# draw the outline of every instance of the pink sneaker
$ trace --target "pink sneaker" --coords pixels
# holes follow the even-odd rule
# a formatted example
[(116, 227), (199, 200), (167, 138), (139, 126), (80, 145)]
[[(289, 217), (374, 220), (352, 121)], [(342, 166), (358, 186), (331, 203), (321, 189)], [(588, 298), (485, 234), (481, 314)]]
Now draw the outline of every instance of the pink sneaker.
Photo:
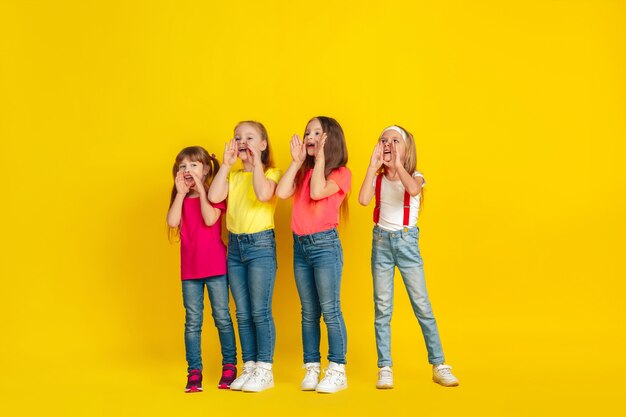
[(185, 388), (185, 393), (202, 392), (202, 374), (200, 370), (190, 370), (187, 379), (187, 384)]
[(218, 384), (218, 389), (229, 389), (232, 382), (236, 379), (237, 375), (237, 370), (235, 364), (227, 364), (223, 365), (221, 378)]

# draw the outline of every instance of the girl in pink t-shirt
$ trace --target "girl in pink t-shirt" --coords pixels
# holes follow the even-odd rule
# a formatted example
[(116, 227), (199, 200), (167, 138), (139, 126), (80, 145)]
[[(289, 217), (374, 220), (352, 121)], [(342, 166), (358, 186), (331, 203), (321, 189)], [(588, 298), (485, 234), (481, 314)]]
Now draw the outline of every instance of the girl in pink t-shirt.
[(236, 345), (234, 331), (229, 309), (229, 298), (226, 265), (226, 248), (221, 238), (221, 218), (226, 206), (224, 202), (213, 204), (209, 202), (207, 195), (208, 187), (220, 167), (216, 158), (200, 146), (186, 147), (177, 155), (173, 168), (174, 184), (171, 195), (170, 207), (167, 216), (167, 221), (172, 235), (180, 237), (181, 271), (183, 300), (186, 313), (185, 320), (185, 345), (188, 368), (188, 376), (185, 392), (197, 392), (202, 390), (201, 332), (203, 319), (204, 299), (204, 287), (206, 286), (211, 306), (213, 319), (218, 331), (222, 354), (222, 375), (218, 385), (219, 389), (228, 389), (231, 383), (236, 377)]
[[(291, 225), (294, 239), (294, 274), (302, 308), (302, 330), (305, 376), (300, 389), (328, 393), (332, 393), (347, 388), (347, 380), (345, 372), (347, 341), (346, 329), (340, 305), (340, 289), (343, 261), (343, 252), (336, 228), (339, 222), (340, 207), (347, 209), (345, 198), (351, 187), (351, 173), (346, 166), (348, 155), (343, 131), (337, 120), (321, 116), (311, 119), (307, 124), (303, 140), (296, 134), (291, 139), (292, 162), (277, 186), (276, 195), (284, 199), (294, 195)], [(326, 324), (328, 334), (329, 352), (328, 356), (329, 364), (323, 379), (319, 382), (320, 368), (320, 319), (322, 315)]]

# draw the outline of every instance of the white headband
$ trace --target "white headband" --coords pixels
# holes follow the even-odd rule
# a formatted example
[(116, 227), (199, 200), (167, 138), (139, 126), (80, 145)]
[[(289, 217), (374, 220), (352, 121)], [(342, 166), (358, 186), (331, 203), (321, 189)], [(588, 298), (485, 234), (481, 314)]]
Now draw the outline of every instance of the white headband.
[(402, 137), (405, 142), (406, 142), (407, 138), (406, 132), (401, 128), (395, 125), (393, 125), (384, 129), (382, 133), (381, 132), (381, 137), (385, 132), (389, 130), (393, 130), (399, 133)]

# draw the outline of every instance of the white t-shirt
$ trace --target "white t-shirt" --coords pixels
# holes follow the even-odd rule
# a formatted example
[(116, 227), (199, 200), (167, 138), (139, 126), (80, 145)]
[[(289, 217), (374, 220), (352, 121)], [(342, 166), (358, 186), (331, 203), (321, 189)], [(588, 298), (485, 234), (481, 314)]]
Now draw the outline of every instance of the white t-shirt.
[[(404, 215), (404, 198), (405, 188), (400, 180), (390, 181), (382, 173), (383, 177), (381, 184), (380, 214), (378, 226), (385, 230), (392, 231), (400, 230), (404, 227), (403, 223)], [(416, 197), (410, 196), (410, 209), (408, 226), (414, 226), (417, 224), (421, 195), (421, 191)], [(424, 177), (422, 173), (415, 171), (413, 177)], [(376, 185), (376, 177), (373, 184)], [(423, 186), (426, 185), (424, 180)]]

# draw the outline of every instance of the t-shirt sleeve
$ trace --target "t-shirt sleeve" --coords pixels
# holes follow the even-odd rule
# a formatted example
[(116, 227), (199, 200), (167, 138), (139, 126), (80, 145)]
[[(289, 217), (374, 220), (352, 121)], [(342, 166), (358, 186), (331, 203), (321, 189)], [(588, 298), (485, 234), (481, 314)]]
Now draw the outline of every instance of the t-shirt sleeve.
[(333, 171), (332, 171), (328, 178), (329, 180), (333, 180), (339, 187), (341, 191), (342, 191), (346, 194), (350, 192), (351, 186), (351, 174), (350, 170), (346, 167), (341, 167)]
[(270, 180), (276, 183), (278, 183), (282, 175), (282, 171), (280, 169), (274, 168), (269, 168), (265, 173), (265, 177)]
[(421, 172), (417, 171), (415, 171), (413, 175), (413, 177), (420, 177), (424, 180), (422, 186), (423, 188), (426, 184), (426, 181), (424, 176)]
[(211, 203), (211, 205), (215, 208), (222, 210), (220, 211), (225, 211), (226, 209), (226, 199), (218, 203)]

